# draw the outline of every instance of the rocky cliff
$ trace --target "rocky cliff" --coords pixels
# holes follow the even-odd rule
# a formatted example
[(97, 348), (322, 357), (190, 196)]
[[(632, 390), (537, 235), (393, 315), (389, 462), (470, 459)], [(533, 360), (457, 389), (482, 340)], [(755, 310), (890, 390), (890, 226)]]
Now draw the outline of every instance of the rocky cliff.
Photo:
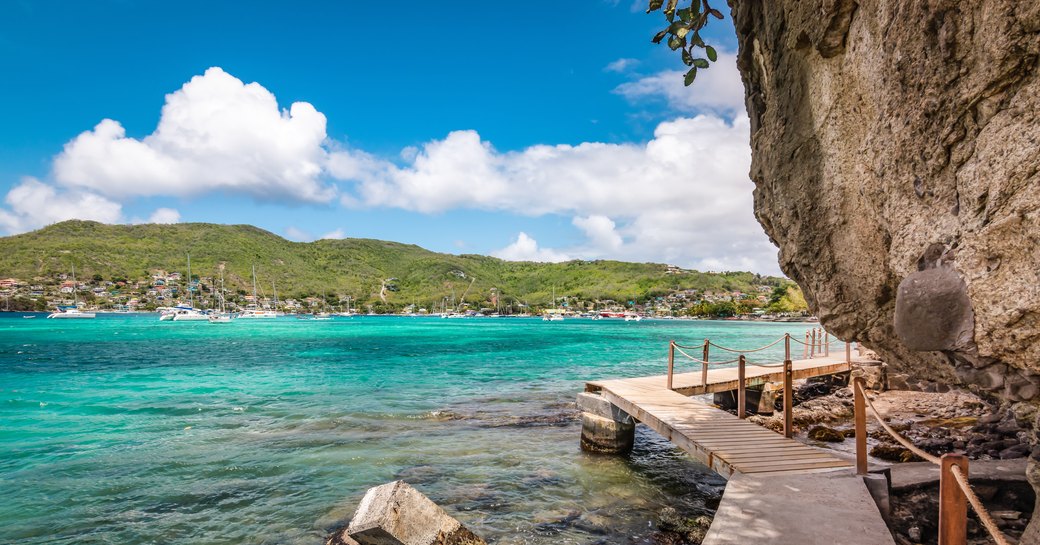
[(751, 121), (756, 215), (779, 249), (782, 269), (800, 284), (823, 324), (843, 339), (860, 341), (892, 363), (925, 377), (959, 381), (1004, 400), (1040, 402), (1040, 24), (1040, 2), (1033, 0), (786, 0), (768, 1), (734, 0), (730, 3), (740, 43), (739, 60)]

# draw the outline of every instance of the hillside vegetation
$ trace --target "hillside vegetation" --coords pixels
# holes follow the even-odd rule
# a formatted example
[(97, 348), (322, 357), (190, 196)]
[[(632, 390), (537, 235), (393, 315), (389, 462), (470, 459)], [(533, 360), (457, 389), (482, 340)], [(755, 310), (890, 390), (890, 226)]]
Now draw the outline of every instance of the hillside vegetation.
[(49, 283), (75, 266), (78, 279), (85, 280), (97, 275), (106, 280), (145, 280), (157, 270), (186, 272), (186, 255), (190, 253), (193, 276), (217, 278), (222, 263), (228, 290), (251, 290), (250, 270), (255, 265), (261, 289), (269, 294), (274, 282), (281, 297), (320, 296), (324, 289), (330, 301), (348, 296), (361, 303), (379, 301), (381, 288), (388, 304), (401, 306), (414, 303), (438, 309), (444, 297), (461, 296), (470, 286), (466, 300), (474, 304), (490, 300), (491, 288), (498, 288), (503, 302), (516, 300), (534, 305), (549, 305), (553, 286), (557, 295), (586, 300), (639, 301), (680, 290), (723, 291), (753, 291), (761, 285), (786, 287), (790, 282), (778, 277), (765, 277), (747, 272), (706, 273), (691, 271), (669, 274), (667, 265), (610, 261), (573, 261), (557, 264), (507, 261), (485, 256), (434, 253), (417, 246), (370, 239), (321, 240), (307, 243), (292, 242), (254, 226), (193, 223), (165, 225), (110, 225), (76, 220), (59, 223), (30, 233), (0, 238), (0, 277), (14, 277), (26, 281)]

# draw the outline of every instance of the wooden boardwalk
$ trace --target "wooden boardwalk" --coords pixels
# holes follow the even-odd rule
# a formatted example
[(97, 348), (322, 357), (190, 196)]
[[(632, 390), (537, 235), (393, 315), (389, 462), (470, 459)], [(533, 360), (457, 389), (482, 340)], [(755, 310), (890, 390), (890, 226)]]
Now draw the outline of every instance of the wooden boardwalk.
[[(608, 401), (657, 432), (721, 475), (728, 477), (737, 472), (745, 474), (774, 474), (823, 471), (854, 466), (853, 462), (843, 459), (828, 451), (808, 446), (686, 396), (737, 389), (737, 368), (709, 369), (707, 384), (701, 384), (701, 372), (676, 374), (673, 378), (674, 391), (667, 388), (665, 375), (625, 379), (595, 381), (587, 383), (586, 391), (599, 393)], [(792, 378), (797, 379), (834, 374), (849, 370), (849, 366), (843, 355), (792, 361)], [(745, 372), (747, 385), (784, 381), (783, 367), (746, 365)]]

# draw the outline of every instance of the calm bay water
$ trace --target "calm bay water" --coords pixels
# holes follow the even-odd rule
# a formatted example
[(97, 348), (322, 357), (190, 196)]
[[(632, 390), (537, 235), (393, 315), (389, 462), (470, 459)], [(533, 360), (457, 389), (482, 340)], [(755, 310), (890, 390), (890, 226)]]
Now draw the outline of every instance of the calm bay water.
[[(658, 525), (660, 509), (670, 505), (689, 517), (713, 508), (725, 482), (641, 426), (635, 451), (628, 459), (581, 454), (573, 400), (588, 379), (664, 373), (668, 339), (695, 344), (706, 337), (733, 346), (759, 346), (788, 332), (802, 334), (806, 325), (724, 322), (570, 320), (548, 324), (538, 319), (461, 319), (366, 317), (328, 321), (281, 320), (224, 324), (159, 322), (156, 315), (99, 315), (95, 321), (30, 319), (0, 314), (0, 543), (320, 544), (329, 529), (348, 520), (366, 488), (399, 478), (410, 482), (495, 544), (646, 543)], [(780, 360), (782, 346), (767, 355)]]

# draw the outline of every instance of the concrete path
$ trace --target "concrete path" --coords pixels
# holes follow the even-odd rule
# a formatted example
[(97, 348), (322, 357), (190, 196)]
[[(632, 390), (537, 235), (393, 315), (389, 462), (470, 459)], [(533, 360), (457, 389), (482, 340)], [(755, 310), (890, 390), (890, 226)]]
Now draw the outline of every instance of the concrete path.
[(745, 545), (749, 544), (802, 545), (894, 545), (894, 541), (862, 479), (849, 470), (765, 476), (736, 473), (729, 479), (718, 511), (702, 545)]
[[(1007, 460), (972, 460), (969, 464), (969, 480), (973, 482), (984, 481), (1012, 481), (1027, 482), (1025, 471), (1028, 463), (1026, 458)], [(928, 462), (915, 462), (895, 464), (888, 466), (891, 472), (891, 484), (893, 492), (939, 483), (939, 468)]]

